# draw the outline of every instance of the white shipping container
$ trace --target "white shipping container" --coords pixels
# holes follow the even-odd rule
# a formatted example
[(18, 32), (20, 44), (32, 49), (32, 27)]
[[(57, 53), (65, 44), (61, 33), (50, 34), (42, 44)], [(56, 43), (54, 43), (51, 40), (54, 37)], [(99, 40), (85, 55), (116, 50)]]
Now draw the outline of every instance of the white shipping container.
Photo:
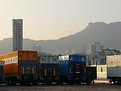
[(121, 77), (121, 55), (113, 55), (111, 56), (107, 56), (106, 58), (108, 70), (108, 77)]
[(107, 78), (107, 65), (97, 65), (97, 79), (102, 80), (106, 80)]
[(106, 58), (108, 68), (109, 67), (121, 67), (121, 55), (111, 55), (113, 56), (107, 56)]
[(58, 56), (48, 55), (43, 55), (45, 56), (40, 56), (40, 63), (57, 63), (58, 59)]

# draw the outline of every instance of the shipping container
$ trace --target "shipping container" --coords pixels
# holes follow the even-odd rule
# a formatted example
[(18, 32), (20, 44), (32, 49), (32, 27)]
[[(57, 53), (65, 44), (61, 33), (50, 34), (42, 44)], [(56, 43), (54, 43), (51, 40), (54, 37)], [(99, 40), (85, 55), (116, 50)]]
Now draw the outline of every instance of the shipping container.
[[(59, 56), (58, 63), (59, 61), (59, 73), (60, 71), (59, 80), (60, 82), (58, 83), (62, 84), (64, 82), (68, 82), (66, 83), (72, 84), (76, 83), (77, 84), (81, 84), (83, 82), (87, 82), (89, 85), (89, 81), (91, 83), (90, 81), (94, 80), (93, 76), (92, 78), (89, 78), (89, 76), (94, 75), (96, 74), (90, 74), (87, 73), (91, 71), (89, 70), (91, 69), (93, 72), (93, 69), (90, 68), (90, 69), (89, 69), (86, 64), (87, 64), (87, 55), (77, 54), (73, 54), (71, 55)], [(95, 71), (96, 67), (94, 70), (94, 72), (96, 73), (96, 69)]]
[(98, 65), (96, 66), (97, 70), (97, 79), (100, 80), (107, 80), (107, 65)]
[(46, 55), (40, 55), (39, 58), (39, 62), (42, 63), (47, 63), (54, 64), (52, 63), (56, 64), (58, 60), (58, 56), (56, 55), (48, 55), (44, 54)]
[(59, 74), (58, 65), (58, 64), (42, 63), (41, 66), (41, 73), (40, 78), (41, 76), (40, 82), (42, 82), (44, 84), (51, 84), (55, 82), (56, 83), (57, 83)]
[(66, 59), (61, 60), (63, 59), (60, 60), (59, 58), (58, 62), (59, 72), (59, 77), (58, 84), (63, 84), (64, 82), (69, 83), (70, 80), (71, 82), (71, 77), (69, 73), (69, 67), (68, 60)]
[(93, 67), (89, 66), (91, 67), (86, 67), (86, 83), (89, 84), (94, 83), (94, 81), (97, 77), (97, 73), (96, 75), (97, 71), (96, 73), (96, 67)]
[(119, 83), (117, 84), (121, 84), (121, 55), (114, 55), (110, 56), (107, 56), (106, 58), (107, 64), (107, 68), (108, 76), (107, 74), (108, 78), (109, 80), (110, 78), (110, 82), (115, 84)]
[(22, 84), (26, 83), (30, 83), (34, 82), (33, 83), (37, 81), (38, 77), (38, 62), (39, 64), (38, 60), (38, 56), (36, 51), (21, 50), (19, 51), (15, 51), (7, 54), (1, 55), (0, 56), (0, 60), (3, 61), (4, 61), (4, 65), (3, 68), (5, 80), (6, 84), (10, 85), (14, 85), (18, 82)]
[(58, 61), (58, 56), (54, 55), (40, 55), (39, 60), (40, 60), (39, 63), (40, 61), (39, 66), (40, 71), (39, 69), (40, 73), (40, 82), (44, 84), (51, 84), (55, 82), (56, 84), (59, 76), (58, 64), (57, 59)]

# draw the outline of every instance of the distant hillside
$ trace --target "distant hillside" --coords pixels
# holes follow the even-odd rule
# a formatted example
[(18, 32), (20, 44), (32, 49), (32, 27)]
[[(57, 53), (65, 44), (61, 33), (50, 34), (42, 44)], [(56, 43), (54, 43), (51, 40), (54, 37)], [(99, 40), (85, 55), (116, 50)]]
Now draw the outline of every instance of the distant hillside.
[[(89, 43), (98, 41), (99, 42), (103, 43), (106, 49), (107, 48), (116, 48), (121, 49), (121, 22), (118, 22), (107, 24), (103, 22), (97, 22), (95, 23), (89, 23), (87, 27), (83, 30), (75, 34), (65, 37), (61, 38), (57, 40), (44, 40), (36, 41), (28, 39), (24, 39), (24, 49), (33, 49), (33, 46), (38, 44), (39, 45), (40, 45), (43, 51), (51, 53), (55, 53), (68, 52), (73, 52), (71, 51), (76, 52), (74, 51), (78, 52), (82, 52), (88, 47)], [(6, 38), (8, 39), (1, 40), (0, 43), (0, 53), (4, 53), (12, 51), (12, 39), (10, 38)]]

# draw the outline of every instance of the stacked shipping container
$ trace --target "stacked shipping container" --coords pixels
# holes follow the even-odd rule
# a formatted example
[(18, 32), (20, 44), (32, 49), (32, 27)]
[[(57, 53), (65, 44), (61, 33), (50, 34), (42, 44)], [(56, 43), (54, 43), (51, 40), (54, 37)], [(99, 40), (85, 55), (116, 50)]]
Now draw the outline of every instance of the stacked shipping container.
[(24, 83), (28, 82), (29, 80), (29, 83), (35, 80), (32, 79), (37, 79), (38, 62), (38, 56), (36, 51), (31, 51), (19, 50), (21, 51), (16, 51), (6, 54), (0, 56), (0, 60), (3, 61), (4, 61), (3, 71), (4, 71), (5, 82), (10, 85), (13, 85), (17, 83), (17, 82)]

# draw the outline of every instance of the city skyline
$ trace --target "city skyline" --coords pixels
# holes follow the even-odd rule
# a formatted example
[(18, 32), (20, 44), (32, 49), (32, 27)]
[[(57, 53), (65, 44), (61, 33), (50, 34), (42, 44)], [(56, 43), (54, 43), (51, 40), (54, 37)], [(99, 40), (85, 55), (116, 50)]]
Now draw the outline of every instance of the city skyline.
[(2, 38), (7, 38), (12, 37), (12, 22), (11, 24), (12, 19), (18, 18), (22, 18), (24, 20), (23, 29), (24, 27), (23, 35), (24, 33), (24, 38), (28, 38), (36, 40), (41, 40), (56, 39), (73, 34), (78, 32), (82, 30), (87, 26), (89, 22), (105, 22), (107, 23), (121, 21), (121, 14), (119, 10), (120, 10), (121, 5), (121, 1), (119, 0), (92, 0), (94, 1), (86, 0), (41, 0), (1, 0), (0, 3), (0, 9), (1, 13), (0, 18), (0, 25), (1, 23), (0, 30), (1, 30), (0, 35), (0, 40), (4, 39)]

